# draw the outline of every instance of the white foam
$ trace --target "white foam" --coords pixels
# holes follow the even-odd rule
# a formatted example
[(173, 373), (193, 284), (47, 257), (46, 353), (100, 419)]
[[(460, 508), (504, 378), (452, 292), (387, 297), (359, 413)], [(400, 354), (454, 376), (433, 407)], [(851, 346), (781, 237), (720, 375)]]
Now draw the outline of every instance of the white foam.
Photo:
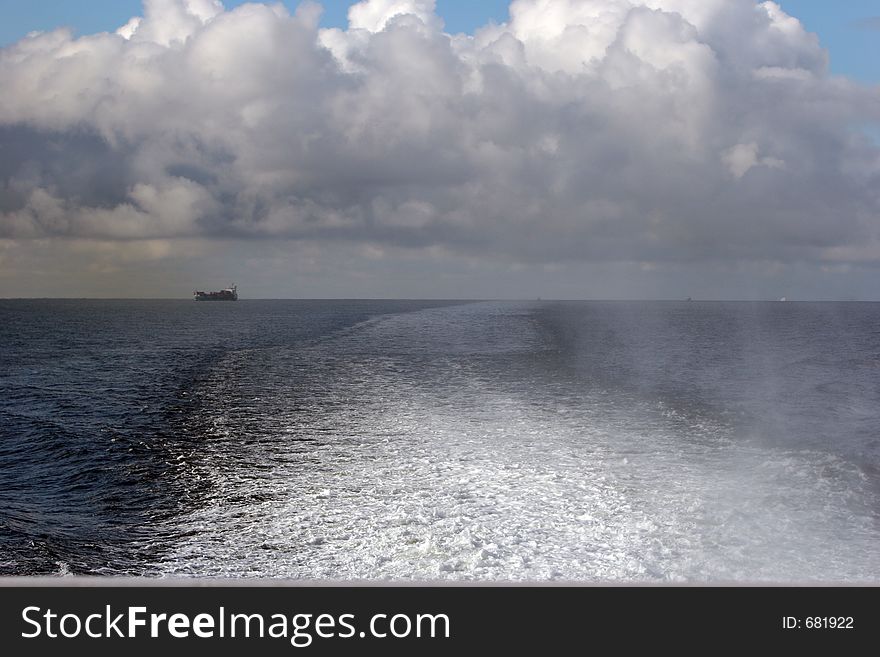
[[(159, 565), (166, 573), (178, 575), (352, 579), (565, 580), (593, 581), (876, 580), (880, 565), (873, 494), (858, 469), (827, 454), (805, 451), (776, 451), (758, 446), (705, 417), (688, 417), (663, 406), (592, 390), (561, 396), (545, 382), (495, 378), (479, 359), (541, 348), (527, 314), (512, 323), (509, 306), (473, 306), (403, 315), (370, 322), (296, 356), (312, 364), (319, 359), (346, 358), (346, 377), (327, 385), (338, 405), (315, 404), (305, 417), (301, 409), (273, 421), (286, 426), (281, 435), (315, 438), (306, 448), (271, 448), (272, 471), (256, 477), (215, 476), (218, 488), (211, 504), (187, 520), (192, 533)], [(228, 503), (256, 487), (266, 501)], [(234, 432), (232, 419), (220, 417), (218, 431)], [(502, 319), (505, 330), (492, 332)]]

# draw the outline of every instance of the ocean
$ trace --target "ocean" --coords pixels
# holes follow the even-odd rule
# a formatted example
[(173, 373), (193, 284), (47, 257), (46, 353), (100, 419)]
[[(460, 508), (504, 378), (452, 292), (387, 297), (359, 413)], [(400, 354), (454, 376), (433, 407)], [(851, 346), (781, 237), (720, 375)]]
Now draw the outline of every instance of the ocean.
[(0, 574), (279, 578), (322, 580), (429, 580), (627, 582), (879, 582), (880, 560), (880, 303), (250, 301), (211, 304), (180, 301), (0, 300)]

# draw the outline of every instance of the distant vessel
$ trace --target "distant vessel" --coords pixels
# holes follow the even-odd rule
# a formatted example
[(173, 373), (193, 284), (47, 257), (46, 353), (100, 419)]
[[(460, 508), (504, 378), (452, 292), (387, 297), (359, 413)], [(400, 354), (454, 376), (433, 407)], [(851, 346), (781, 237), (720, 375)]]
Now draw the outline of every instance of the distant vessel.
[(199, 301), (238, 301), (237, 285), (232, 285), (231, 287), (217, 292), (194, 291), (194, 300)]

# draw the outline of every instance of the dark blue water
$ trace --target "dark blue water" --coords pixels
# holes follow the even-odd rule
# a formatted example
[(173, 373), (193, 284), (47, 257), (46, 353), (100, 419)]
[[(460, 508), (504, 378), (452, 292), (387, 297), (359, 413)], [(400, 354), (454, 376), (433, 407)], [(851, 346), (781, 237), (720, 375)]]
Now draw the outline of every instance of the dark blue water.
[(876, 581), (880, 572), (880, 487), (880, 305), (767, 303), (507, 303), (246, 301), (222, 304), (167, 301), (34, 301), (0, 301), (0, 574), (99, 574), (323, 578), (474, 579)]
[[(201, 503), (212, 484), (192, 471), (206, 445), (202, 425), (237, 400), (225, 397), (225, 381), (212, 381), (213, 368), (231, 353), (276, 347), (306, 345), (378, 314), (425, 307), (431, 304), (401, 303), (244, 302), (237, 304), (195, 304), (190, 301), (32, 301), (0, 301), (0, 498), (0, 572), (16, 574), (53, 573), (61, 566), (77, 573), (139, 573), (167, 541), (179, 537), (174, 518)], [(213, 386), (205, 392), (200, 387), (207, 381)]]

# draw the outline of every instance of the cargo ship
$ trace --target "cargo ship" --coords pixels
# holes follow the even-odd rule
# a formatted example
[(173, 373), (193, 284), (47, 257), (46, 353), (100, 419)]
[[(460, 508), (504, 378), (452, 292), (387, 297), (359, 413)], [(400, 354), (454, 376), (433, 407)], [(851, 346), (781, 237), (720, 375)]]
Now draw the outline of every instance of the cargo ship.
[(194, 300), (199, 301), (238, 301), (237, 285), (232, 285), (231, 287), (217, 292), (194, 291)]

